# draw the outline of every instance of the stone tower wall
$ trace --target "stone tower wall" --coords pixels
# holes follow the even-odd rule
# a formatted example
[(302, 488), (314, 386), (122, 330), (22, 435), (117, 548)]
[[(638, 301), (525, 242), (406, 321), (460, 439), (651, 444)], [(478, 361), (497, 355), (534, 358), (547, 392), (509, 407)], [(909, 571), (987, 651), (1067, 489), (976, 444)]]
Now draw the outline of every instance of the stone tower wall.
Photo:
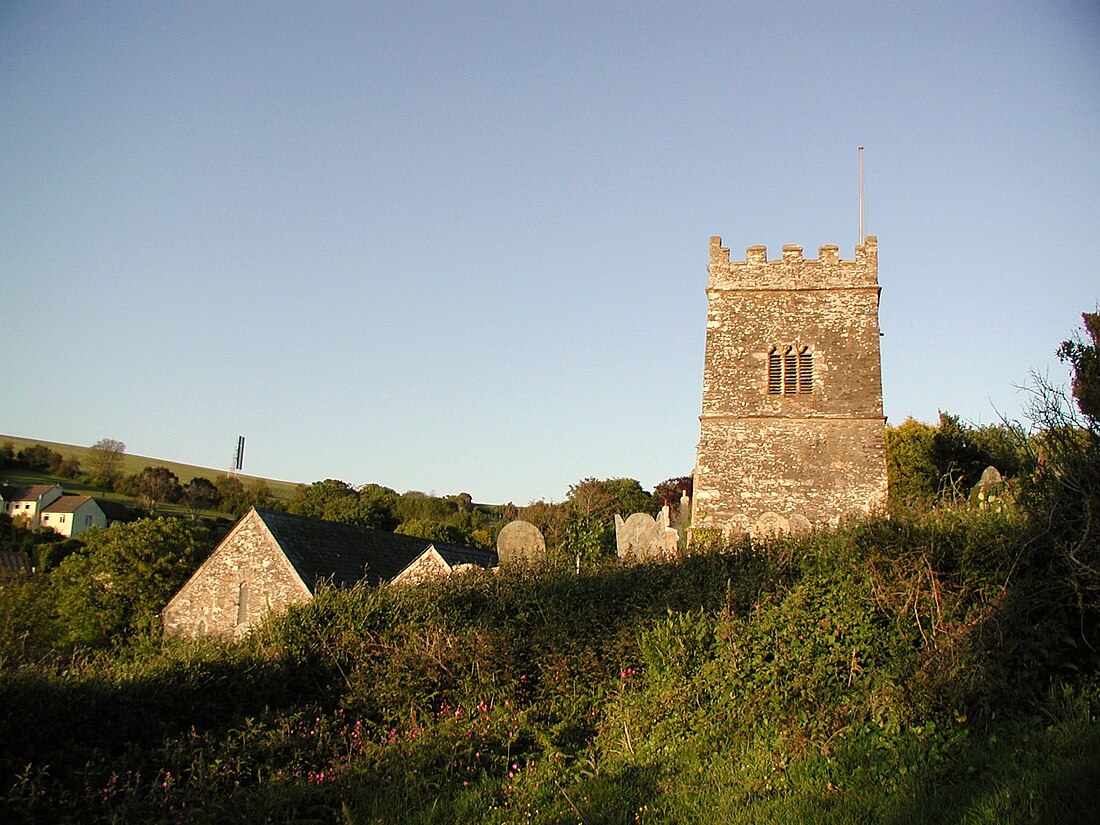
[[(749, 247), (744, 261), (733, 261), (718, 237), (712, 238), (701, 425), (695, 473), (693, 526), (740, 532), (757, 532), (761, 529), (803, 529), (834, 524), (846, 513), (867, 511), (885, 502), (886, 480), (878, 319), (877, 240), (870, 235), (852, 260), (840, 260), (837, 246), (821, 246), (818, 259), (805, 259), (800, 246), (784, 246), (782, 259), (768, 261), (766, 247)], [(785, 358), (805, 359), (809, 366), (776, 373), (777, 358), (785, 365), (795, 365)], [(795, 376), (793, 384), (784, 382), (782, 375)]]

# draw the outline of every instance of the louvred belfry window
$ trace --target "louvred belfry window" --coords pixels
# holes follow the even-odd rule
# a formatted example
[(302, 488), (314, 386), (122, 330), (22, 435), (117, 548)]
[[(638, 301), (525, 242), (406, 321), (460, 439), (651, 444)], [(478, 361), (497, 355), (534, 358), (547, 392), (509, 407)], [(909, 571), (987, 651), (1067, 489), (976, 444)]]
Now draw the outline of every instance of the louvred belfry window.
[(773, 347), (768, 354), (768, 364), (767, 387), (768, 394), (781, 395), (812, 394), (814, 388), (813, 365), (813, 353), (805, 345), (790, 345), (779, 347)]

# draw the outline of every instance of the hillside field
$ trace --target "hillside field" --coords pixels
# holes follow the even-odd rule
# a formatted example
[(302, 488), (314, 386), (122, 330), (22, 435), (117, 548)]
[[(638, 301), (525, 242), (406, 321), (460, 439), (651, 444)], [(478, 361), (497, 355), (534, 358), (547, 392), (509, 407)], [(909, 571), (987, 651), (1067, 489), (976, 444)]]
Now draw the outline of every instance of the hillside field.
[[(228, 469), (223, 470), (203, 467), (157, 458), (128, 454), (123, 455), (122, 475), (132, 475), (140, 473), (145, 467), (156, 466), (165, 467), (176, 475), (183, 485), (197, 476), (213, 481), (229, 473)], [(86, 447), (7, 435), (0, 435), (0, 444), (10, 442), (17, 452), (23, 448), (40, 444), (57, 452), (66, 458), (75, 457), (86, 470), (89, 466), (90, 446)], [(277, 499), (289, 500), (298, 486), (297, 482), (269, 479), (238, 473), (237, 476), (246, 487), (263, 480)], [(53, 483), (57, 480), (32, 471), (13, 469), (0, 472), (0, 477), (11, 483)], [(66, 479), (61, 482), (67, 492), (113, 498), (110, 493), (104, 494), (101, 488)]]

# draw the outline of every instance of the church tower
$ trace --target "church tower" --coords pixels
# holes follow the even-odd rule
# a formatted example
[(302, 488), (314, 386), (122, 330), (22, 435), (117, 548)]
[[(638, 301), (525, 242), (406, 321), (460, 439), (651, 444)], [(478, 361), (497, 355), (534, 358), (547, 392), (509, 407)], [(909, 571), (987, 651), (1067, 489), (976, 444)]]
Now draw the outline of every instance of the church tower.
[(766, 246), (749, 246), (745, 260), (732, 262), (719, 236), (710, 238), (707, 329), (700, 432), (694, 476), (693, 527), (715, 529), (736, 535), (798, 532), (835, 524), (845, 515), (884, 507), (887, 490), (878, 316), (877, 238), (868, 235), (852, 260), (840, 260), (837, 245), (821, 245), (817, 259), (804, 259), (801, 245), (784, 245), (782, 258), (768, 261)]

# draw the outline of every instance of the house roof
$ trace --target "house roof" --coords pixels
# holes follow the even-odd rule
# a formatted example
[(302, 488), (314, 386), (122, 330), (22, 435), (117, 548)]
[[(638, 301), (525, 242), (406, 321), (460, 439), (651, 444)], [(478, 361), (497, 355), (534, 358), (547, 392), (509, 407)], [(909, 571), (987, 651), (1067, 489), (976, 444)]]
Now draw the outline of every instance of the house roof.
[(90, 496), (82, 495), (63, 495), (43, 509), (42, 513), (73, 513), (86, 503), (93, 500)]
[(109, 499), (95, 498), (97, 504), (110, 521), (126, 521), (131, 520), (133, 513), (124, 503)]
[(464, 564), (472, 564), (486, 568), (495, 566), (498, 562), (497, 554), (493, 551), (467, 548), (435, 542), (430, 543), (451, 568)]
[(369, 584), (374, 585), (390, 581), (430, 546), (434, 546), (449, 563), (451, 558), (461, 560), (453, 563), (475, 563), (485, 567), (491, 564), (491, 554), (487, 551), (438, 544), (429, 540), (255, 507), (256, 514), (267, 527), (306, 586), (313, 592), (320, 580), (328, 580), (338, 587), (347, 587), (364, 580)]
[(39, 485), (31, 485), (19, 486), (3, 485), (0, 489), (0, 496), (6, 501), (36, 501), (43, 495), (51, 490), (55, 489), (58, 485), (51, 485), (41, 484)]

